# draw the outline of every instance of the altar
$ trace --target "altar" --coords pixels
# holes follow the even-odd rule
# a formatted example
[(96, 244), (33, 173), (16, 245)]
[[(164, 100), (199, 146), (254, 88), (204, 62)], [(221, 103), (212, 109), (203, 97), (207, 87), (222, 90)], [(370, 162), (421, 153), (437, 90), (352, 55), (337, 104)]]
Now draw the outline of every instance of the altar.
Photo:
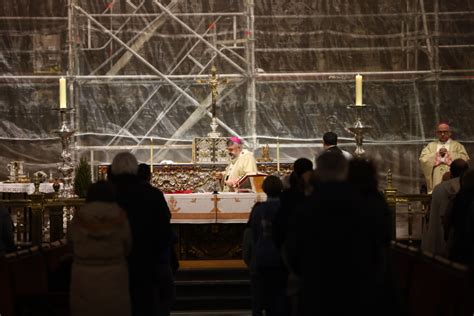
[(177, 249), (179, 258), (188, 260), (197, 259), (242, 259), (242, 241), (243, 233), (253, 205), (257, 202), (266, 200), (266, 195), (261, 193), (235, 193), (215, 193), (164, 194), (170, 210), (172, 226), (178, 237)]
[[(154, 165), (151, 183), (165, 193), (165, 197), (171, 213), (171, 223), (178, 237), (177, 249), (179, 258), (184, 260), (203, 259), (242, 259), (242, 243), (243, 233), (252, 208), (256, 202), (266, 201), (265, 193), (248, 193), (226, 192), (212, 193), (214, 186), (212, 173), (222, 171), (227, 164), (212, 163), (214, 164), (170, 164)], [(289, 174), (291, 170), (291, 164), (286, 163), (279, 165), (273, 162), (257, 162), (258, 171), (267, 174)], [(106, 168), (102, 167), (101, 174), (105, 173)]]
[(172, 224), (232, 224), (247, 223), (250, 212), (254, 204), (266, 200), (266, 195), (262, 193), (239, 193), (223, 192), (221, 193), (201, 193), (179, 194), (165, 194), (165, 198), (168, 204), (172, 216), (171, 221)]

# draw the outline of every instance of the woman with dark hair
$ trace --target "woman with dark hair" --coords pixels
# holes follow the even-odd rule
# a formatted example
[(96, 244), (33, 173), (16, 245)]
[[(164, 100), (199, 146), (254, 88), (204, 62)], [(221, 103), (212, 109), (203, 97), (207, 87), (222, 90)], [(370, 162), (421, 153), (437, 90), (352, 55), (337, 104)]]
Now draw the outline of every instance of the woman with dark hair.
[(307, 175), (312, 173), (313, 167), (313, 163), (308, 158), (298, 158), (293, 165), (293, 170), (289, 178), (290, 187), (283, 190), (280, 197), (281, 205), (280, 209), (275, 220), (275, 242), (280, 249), (285, 239), (285, 238), (288, 227), (288, 221), (297, 205), (303, 202), (308, 184), (304, 177), (309, 178)]
[[(310, 190), (309, 181), (313, 173), (313, 163), (308, 158), (298, 158), (293, 165), (293, 170), (289, 177), (289, 187), (284, 189), (281, 193), (280, 198), (280, 209), (276, 215), (274, 229), (274, 239), (277, 247), (281, 250), (286, 237), (290, 220), (298, 206), (302, 204), (305, 200), (306, 195)], [(288, 302), (291, 315), (298, 315), (298, 307), (299, 281), (297, 275), (289, 269), (288, 274), (287, 288)]]
[(70, 238), (72, 242), (74, 255), (72, 270), (70, 295), (71, 315), (120, 315), (127, 316), (131, 315), (131, 309), (129, 289), (129, 279), (126, 257), (129, 253), (131, 248), (131, 234), (126, 214), (115, 201), (116, 197), (114, 186), (109, 182), (101, 181), (91, 185), (87, 193), (86, 202), (76, 213), (72, 221), (70, 229)]

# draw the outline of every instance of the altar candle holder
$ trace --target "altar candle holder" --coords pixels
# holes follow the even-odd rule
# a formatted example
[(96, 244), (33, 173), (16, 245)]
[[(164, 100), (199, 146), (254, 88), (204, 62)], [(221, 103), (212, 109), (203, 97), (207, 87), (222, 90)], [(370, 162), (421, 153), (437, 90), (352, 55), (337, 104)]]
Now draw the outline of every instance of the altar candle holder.
[(347, 107), (356, 111), (356, 121), (352, 126), (347, 129), (354, 135), (356, 143), (356, 149), (354, 153), (357, 157), (361, 157), (365, 156), (365, 151), (363, 147), (364, 134), (368, 132), (373, 129), (370, 125), (365, 125), (362, 121), (362, 112), (367, 110), (367, 104), (356, 105), (352, 104)]
[(66, 118), (66, 114), (73, 111), (73, 109), (67, 108), (54, 108), (55, 111), (59, 111), (60, 115), (60, 129), (52, 131), (61, 139), (62, 150), (61, 155), (61, 161), (58, 165), (58, 172), (62, 175), (63, 185), (59, 191), (58, 198), (71, 198), (76, 197), (74, 192), (74, 188), (72, 183), (74, 168), (74, 164), (72, 158), (71, 144), (71, 140), (75, 132), (76, 131), (69, 129)]

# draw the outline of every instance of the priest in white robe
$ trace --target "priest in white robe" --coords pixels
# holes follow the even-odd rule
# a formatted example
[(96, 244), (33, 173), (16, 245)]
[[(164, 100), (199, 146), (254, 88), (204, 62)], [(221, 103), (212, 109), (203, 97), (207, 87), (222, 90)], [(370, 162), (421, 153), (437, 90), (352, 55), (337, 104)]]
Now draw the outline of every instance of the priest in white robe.
[(257, 173), (257, 168), (256, 161), (254, 157), (253, 153), (243, 148), (243, 143), (241, 139), (234, 136), (235, 137), (230, 137), (227, 143), (227, 149), (229, 154), (232, 158), (231, 162), (226, 168), (224, 172), (220, 175), (222, 179), (223, 189), (224, 192), (234, 191), (239, 179), (247, 174), (253, 173)]
[(461, 159), (468, 161), (469, 157), (463, 145), (451, 138), (452, 132), (449, 125), (445, 123), (440, 123), (437, 128), (436, 133), (438, 140), (429, 143), (422, 151), (419, 159), (420, 161), (422, 170), (425, 177), (428, 193), (432, 192), (435, 186), (442, 182), (443, 176), (445, 173), (449, 171), (449, 167), (452, 161), (456, 159)]

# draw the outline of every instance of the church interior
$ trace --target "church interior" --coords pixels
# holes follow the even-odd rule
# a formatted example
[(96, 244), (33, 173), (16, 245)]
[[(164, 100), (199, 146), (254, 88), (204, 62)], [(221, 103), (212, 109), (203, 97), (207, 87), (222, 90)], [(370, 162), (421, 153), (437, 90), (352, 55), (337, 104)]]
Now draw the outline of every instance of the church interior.
[[(474, 156), (474, 1), (459, 0), (40, 0), (1, 0), (0, 5), (0, 239), (0, 315), (116, 315), (114, 309), (101, 308), (111, 299), (125, 302), (114, 307), (119, 315), (347, 315), (360, 312), (372, 315), (474, 315), (474, 179), (470, 157)], [(92, 263), (79, 251), (84, 237), (94, 243), (117, 234), (118, 224), (132, 237), (123, 241), (126, 254), (120, 261), (126, 289), (121, 292), (110, 284), (110, 295), (97, 295), (89, 301), (78, 295), (77, 274), (83, 272), (96, 294), (100, 292), (90, 270), (103, 265), (109, 252), (101, 251)], [(159, 269), (143, 279), (164, 291), (154, 301), (158, 310), (147, 310), (147, 293), (136, 292), (137, 265), (157, 259)], [(262, 272), (256, 268), (260, 237), (269, 230), (278, 249), (279, 263)], [(119, 206), (111, 212), (125, 215), (105, 225), (110, 205), (89, 216), (87, 206), (107, 203)], [(263, 209), (278, 199), (278, 209), (291, 211), (290, 215), (274, 215), (270, 221)], [(352, 187), (356, 183), (365, 188), (373, 184), (372, 200)], [(162, 246), (163, 240), (149, 241), (163, 235), (161, 230), (170, 230), (171, 246)], [(252, 166), (233, 177), (244, 156)], [(155, 222), (159, 217), (164, 207), (167, 225)], [(136, 168), (132, 177), (126, 177), (130, 160)], [(141, 164), (147, 183), (137, 182)], [(312, 166), (299, 173), (299, 159)], [(102, 213), (101, 223), (87, 224), (88, 216), (96, 219)], [(161, 266), (174, 270), (166, 281)], [(139, 204), (145, 215), (130, 214)], [(167, 248), (171, 249), (165, 257), (153, 254)], [(272, 185), (280, 186), (278, 197), (273, 196)], [(363, 179), (362, 172), (374, 173), (372, 178)], [(283, 295), (268, 288), (284, 288)], [(320, 286), (307, 284), (320, 279)], [(136, 246), (141, 237), (147, 242)], [(103, 228), (104, 235), (93, 235)]]

